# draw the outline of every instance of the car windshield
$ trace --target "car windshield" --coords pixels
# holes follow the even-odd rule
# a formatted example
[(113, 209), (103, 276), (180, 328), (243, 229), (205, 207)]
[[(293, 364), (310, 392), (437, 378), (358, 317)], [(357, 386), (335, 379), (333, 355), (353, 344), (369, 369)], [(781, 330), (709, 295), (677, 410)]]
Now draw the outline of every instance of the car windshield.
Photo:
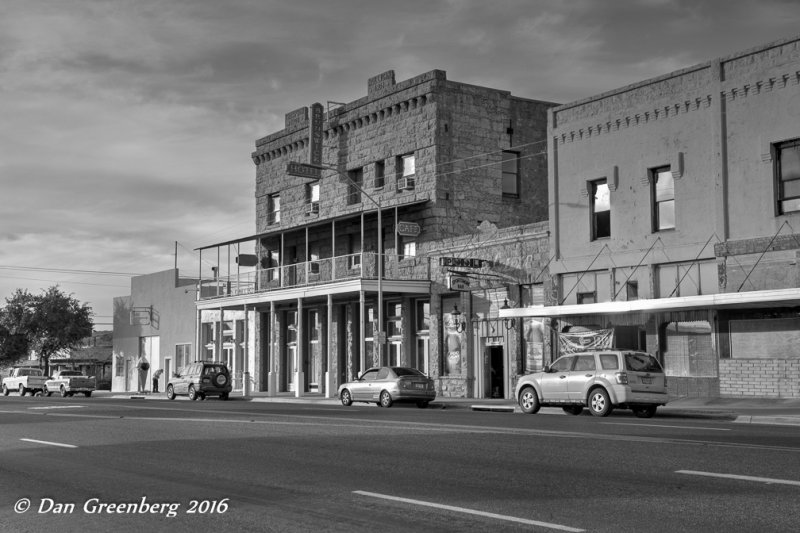
[(398, 376), (420, 376), (425, 375), (420, 371), (414, 368), (396, 367), (392, 367), (393, 372)]
[(630, 371), (641, 372), (662, 372), (661, 364), (651, 355), (644, 353), (632, 353), (625, 353), (626, 368)]

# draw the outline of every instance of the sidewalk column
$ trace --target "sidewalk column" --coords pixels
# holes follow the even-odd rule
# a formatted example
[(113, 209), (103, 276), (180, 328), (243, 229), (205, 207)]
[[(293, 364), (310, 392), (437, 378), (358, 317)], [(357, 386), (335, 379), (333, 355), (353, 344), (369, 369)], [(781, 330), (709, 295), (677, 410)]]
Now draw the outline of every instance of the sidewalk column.
[(305, 358), (305, 340), (303, 324), (303, 303), (302, 298), (297, 298), (297, 338), (294, 365), (294, 381), (295, 397), (302, 397), (304, 393), (304, 379), (303, 365)]
[(250, 372), (249, 371), (250, 367), (249, 362), (250, 355), (249, 330), (249, 311), (246, 303), (244, 306), (244, 330), (243, 334), (244, 340), (244, 347), (243, 362), (244, 366), (243, 371), (243, 397), (249, 397), (251, 392)]
[(276, 396), (278, 383), (278, 375), (276, 371), (276, 366), (278, 335), (277, 329), (278, 325), (276, 318), (276, 306), (274, 300), (270, 304), (270, 308), (268, 320), (268, 336), (267, 359), (268, 370), (267, 385), (267, 396), (272, 397)]
[(325, 390), (324, 397), (328, 398), (332, 398), (336, 392), (333, 391), (332, 368), (333, 336), (332, 332), (333, 328), (333, 299), (330, 293), (327, 297), (327, 340), (326, 355)]

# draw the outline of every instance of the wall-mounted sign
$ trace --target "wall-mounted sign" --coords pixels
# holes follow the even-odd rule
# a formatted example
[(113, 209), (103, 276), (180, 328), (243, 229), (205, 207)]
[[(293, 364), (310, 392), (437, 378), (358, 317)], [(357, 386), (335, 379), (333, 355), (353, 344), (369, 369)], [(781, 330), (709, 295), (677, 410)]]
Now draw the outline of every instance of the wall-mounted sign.
[(485, 266), (492, 266), (494, 262), (486, 260), (474, 258), (439, 257), (439, 265), (447, 267), (479, 268), (483, 268)]
[(415, 237), (419, 235), (421, 231), (420, 225), (416, 223), (399, 221), (397, 224), (397, 234), (401, 236)]
[(504, 340), (502, 336), (490, 336), (485, 338), (485, 345), (488, 346), (501, 346), (504, 344)]
[(470, 278), (453, 274), (448, 277), (448, 287), (450, 290), (461, 291), (470, 291), (471, 287)]
[(309, 158), (308, 162), (312, 164), (318, 165), (322, 164), (323, 108), (322, 104), (318, 103), (314, 103), (311, 107), (309, 130)]

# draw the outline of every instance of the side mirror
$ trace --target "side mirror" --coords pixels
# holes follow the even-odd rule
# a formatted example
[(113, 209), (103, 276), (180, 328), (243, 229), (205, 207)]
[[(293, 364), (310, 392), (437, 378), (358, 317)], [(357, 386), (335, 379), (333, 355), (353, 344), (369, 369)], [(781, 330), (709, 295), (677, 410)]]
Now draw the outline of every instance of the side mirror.
[(545, 373), (549, 373), (551, 372), (551, 368), (549, 364), (545, 364), (547, 365), (544, 365), (543, 372)]

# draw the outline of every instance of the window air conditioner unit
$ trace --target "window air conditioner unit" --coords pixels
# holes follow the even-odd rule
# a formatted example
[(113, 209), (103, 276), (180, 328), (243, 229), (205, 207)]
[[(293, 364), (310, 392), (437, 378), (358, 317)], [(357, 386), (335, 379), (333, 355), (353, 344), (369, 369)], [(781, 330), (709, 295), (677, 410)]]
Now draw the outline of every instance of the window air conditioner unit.
[(306, 213), (310, 215), (311, 214), (318, 214), (319, 212), (319, 203), (315, 202), (310, 202), (312, 203), (307, 204), (307, 209)]
[(398, 180), (398, 190), (414, 190), (415, 182), (414, 178), (408, 177), (403, 177)]

